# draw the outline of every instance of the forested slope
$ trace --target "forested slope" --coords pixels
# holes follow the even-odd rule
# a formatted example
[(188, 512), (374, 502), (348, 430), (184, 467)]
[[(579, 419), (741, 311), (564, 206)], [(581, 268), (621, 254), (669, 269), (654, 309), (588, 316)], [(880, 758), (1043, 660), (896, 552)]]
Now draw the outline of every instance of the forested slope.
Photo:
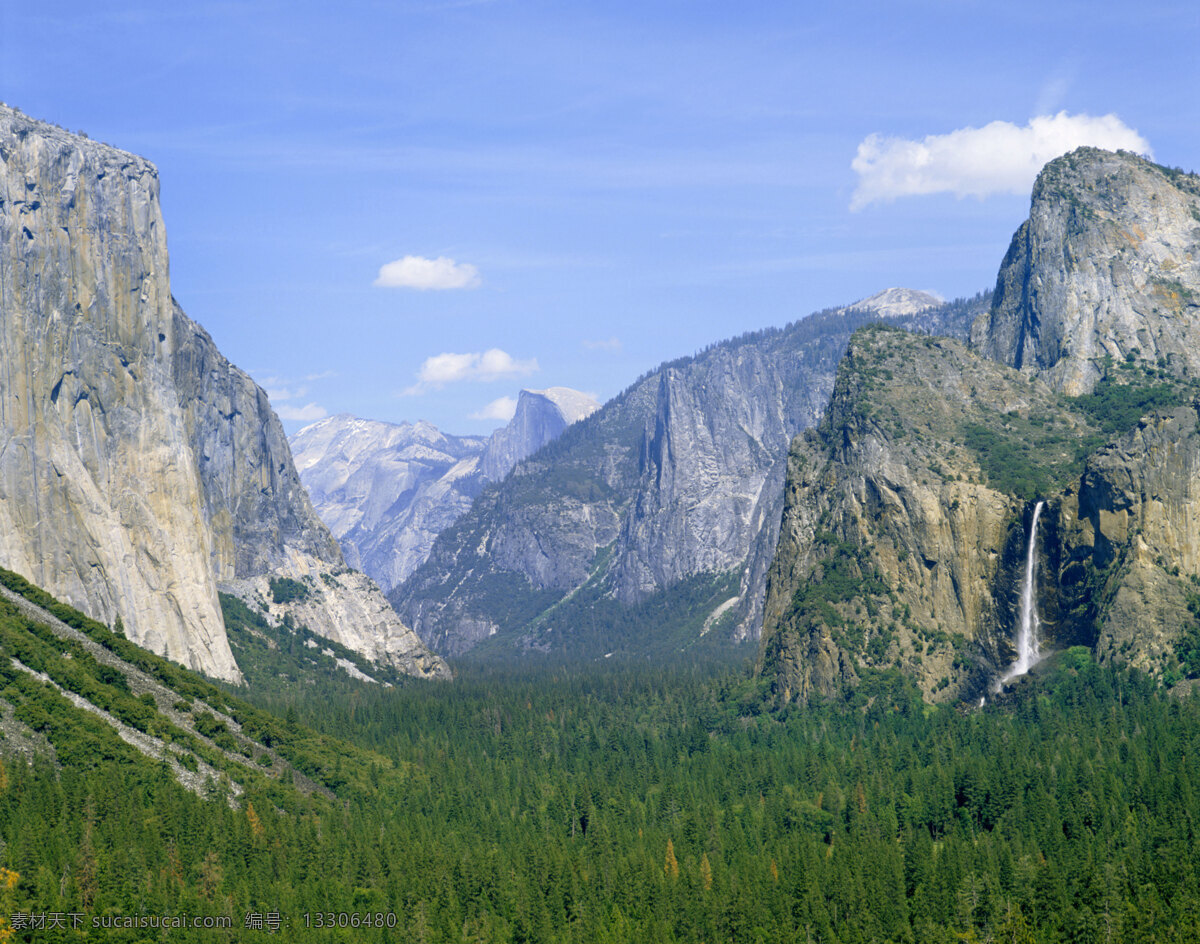
[[(1003, 700), (974, 713), (926, 706), (899, 673), (883, 674), (823, 707), (765, 712), (764, 686), (709, 662), (532, 674), (465, 671), (454, 688), (406, 679), (392, 689), (364, 683), (333, 700), (321, 685), (294, 684), (259, 693), (257, 708), (113, 636), (25, 585), (21, 589), (180, 694), (194, 716), (202, 703), (225, 716), (291, 770), (293, 778), (251, 777), (233, 762), (199, 795), (179, 785), (166, 764), (148, 759), (9, 660), (15, 656), (134, 719), (142, 700), (75, 651), (64, 661), (62, 640), (6, 607), (2, 617), (4, 732), (0, 790), (0, 914), (78, 914), (84, 922), (153, 914), (229, 921), (226, 929), (172, 928), (172, 941), (246, 941), (246, 922), (277, 915), (284, 938), (320, 941), (975, 941), (1194, 941), (1200, 933), (1194, 824), (1200, 816), (1194, 759), (1200, 751), (1200, 700), (1171, 697), (1144, 675), (1099, 668), (1082, 648), (1061, 654)], [(100, 928), (87, 939), (130, 942), (157, 939), (160, 931)], [(21, 931), (26, 940), (76, 940), (69, 932)], [(145, 718), (159, 736), (168, 730), (162, 711)], [(225, 756), (196, 740), (216, 763)], [(245, 790), (231, 798), (235, 774)]]

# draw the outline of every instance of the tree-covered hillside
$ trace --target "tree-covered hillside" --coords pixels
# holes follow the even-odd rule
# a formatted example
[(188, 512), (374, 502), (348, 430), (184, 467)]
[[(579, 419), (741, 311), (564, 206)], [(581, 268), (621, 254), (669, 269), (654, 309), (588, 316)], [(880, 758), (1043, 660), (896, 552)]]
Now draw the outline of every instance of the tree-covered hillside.
[[(156, 678), (169, 678), (193, 717), (209, 704), (294, 768), (293, 780), (248, 778), (236, 799), (220, 777), (197, 794), (180, 785), (167, 764), (146, 758), (29, 672), (5, 665), (0, 698), (7, 702), (0, 800), (0, 901), (9, 916), (81, 915), (92, 941), (246, 941), (268, 933), (245, 925), (278, 916), (283, 939), (323, 941), (462, 941), (1186, 942), (1200, 937), (1200, 886), (1196, 882), (1200, 700), (1169, 696), (1146, 676), (1097, 667), (1084, 649), (1064, 653), (1002, 702), (974, 711), (923, 705), (912, 686), (896, 674), (875, 677), (835, 703), (771, 713), (743, 667), (717, 669), (711, 661), (654, 668), (602, 660), (591, 672), (463, 669), (453, 687), (408, 681), (391, 688), (364, 683), (333, 701), (319, 685), (280, 686), (258, 695), (258, 708), (150, 655), (26, 589)], [(134, 718), (137, 685), (100, 669), (28, 617), (4, 610), (3, 653)], [(164, 915), (229, 919), (229, 929), (92, 929), (92, 919)], [(80, 941), (78, 932), (25, 928), (18, 941)], [(169, 730), (160, 710), (145, 720), (160, 736)], [(367, 920), (385, 927), (316, 927)]]

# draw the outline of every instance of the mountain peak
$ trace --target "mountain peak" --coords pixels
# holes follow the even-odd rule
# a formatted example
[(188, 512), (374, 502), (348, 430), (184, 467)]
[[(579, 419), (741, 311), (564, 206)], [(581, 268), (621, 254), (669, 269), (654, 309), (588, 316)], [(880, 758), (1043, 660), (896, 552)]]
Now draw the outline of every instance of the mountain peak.
[(872, 310), (884, 317), (895, 317), (915, 314), (943, 303), (944, 299), (929, 292), (900, 287), (892, 287), (846, 306), (846, 310)]
[(1015, 234), (1000, 271), (991, 310), (977, 320), (971, 331), (972, 346), (981, 354), (1022, 370), (1037, 372), (1059, 391), (1074, 395), (1090, 392), (1113, 363), (1138, 362), (1151, 367), (1165, 367), (1180, 379), (1200, 376), (1200, 178), (1158, 165), (1130, 153), (1082, 147), (1046, 164), (1034, 187), (1029, 218)]
[(522, 389), (520, 395), (528, 394), (543, 398), (555, 406), (568, 426), (588, 416), (600, 408), (600, 404), (592, 395), (570, 388), (556, 386), (542, 390)]
[(486, 479), (499, 482), (518, 463), (558, 436), (569, 426), (598, 409), (600, 405), (589, 395), (566, 387), (553, 387), (543, 390), (522, 389), (514, 415), (507, 425), (494, 432), (481, 458), (480, 468)]
[(425, 421), (396, 424), (341, 415), (306, 426), (290, 440), (302, 478), (322, 518), (341, 542), (350, 563), (368, 573), (387, 589), (400, 582), (423, 562), (438, 532), (452, 525), (487, 482), (501, 480), (518, 462), (600, 407), (590, 395), (565, 387), (553, 387), (543, 390), (521, 390), (513, 419), (489, 437), (448, 435)]

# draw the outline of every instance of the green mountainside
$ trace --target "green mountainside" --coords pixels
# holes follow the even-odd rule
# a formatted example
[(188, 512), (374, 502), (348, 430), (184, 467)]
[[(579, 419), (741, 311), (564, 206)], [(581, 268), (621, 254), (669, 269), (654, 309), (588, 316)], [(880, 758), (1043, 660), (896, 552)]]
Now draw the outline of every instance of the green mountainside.
[[(899, 666), (934, 700), (978, 698), (1012, 658), (1020, 583), (1032, 500), (1049, 500), (1043, 539), (1043, 634), (1048, 646), (1098, 645), (1101, 657), (1110, 657), (1112, 645), (1100, 645), (1101, 628), (1122, 635), (1123, 655), (1147, 667), (1162, 649), (1099, 599), (1122, 566), (1096, 549), (1090, 520), (1105, 457), (1119, 451), (1148, 409), (1159, 408), (1157, 424), (1186, 455), (1196, 450), (1194, 399), (1200, 390), (1154, 371), (1128, 366), (1084, 397), (1064, 397), (1034, 377), (978, 357), (958, 342), (873, 326), (856, 332), (841, 366), (830, 407), (821, 425), (792, 444), (782, 535), (770, 579), (766, 610), (769, 632), (762, 657), (783, 701), (833, 695), (865, 673)], [(1168, 550), (1158, 569), (1182, 589), (1183, 579), (1167, 574), (1175, 559)], [(1120, 474), (1146, 476), (1151, 469), (1126, 464)], [(1180, 628), (1187, 623), (1186, 605), (1176, 610)], [(1081, 481), (1087, 488), (1082, 513), (1078, 494)]]
[[(428, 640), (463, 657), (453, 686), (431, 681), (446, 669), (379, 615), (379, 595), (345, 569), (259, 567), (252, 557), (284, 546), (227, 541), (241, 596), (219, 595), (208, 563), (166, 559), (205, 528), (157, 533), (153, 546), (122, 530), (119, 502), (71, 529), (70, 477), (40, 461), (17, 469), (56, 501), (40, 518), (21, 487), (6, 498), (54, 553), (28, 552), (61, 580), (56, 554), (98, 586), (120, 573), (91, 553), (134, 544), (155, 564), (128, 634), (154, 645), (166, 594), (145, 593), (178, 563), (225, 626), (219, 657), (193, 662), (226, 679), (218, 684), (135, 645), (115, 615), (106, 627), (9, 570), (0, 570), (0, 941), (302, 941), (325, 942), (922, 942), (1193, 942), (1200, 939), (1200, 773), (1200, 288), (1200, 181), (1136, 158), (1084, 149), (1048, 165), (992, 295), (893, 317), (880, 308), (845, 308), (727, 342), (654, 371), (484, 492), (395, 598)], [(165, 490), (155, 515), (203, 514), (193, 498), (250, 491), (256, 503), (288, 499), (236, 462), (215, 398), (185, 396), (191, 432), (217, 456), (206, 487)], [(262, 392), (224, 371), (192, 370), (216, 351), (170, 300), (162, 242), (154, 300), (181, 343), (149, 402), (228, 380), (245, 406)], [(992, 686), (1013, 656), (1019, 584), (1037, 501), (1045, 503), (1033, 544), (1045, 658), (1015, 685)], [(32, 219), (27, 252), (17, 294), (69, 293), (58, 228)], [(82, 378), (15, 360), (0, 366), (75, 412), (56, 434), (83, 429), (90, 404)], [(763, 642), (755, 672), (732, 641), (750, 634), (764, 592)], [(147, 430), (136, 398), (105, 400), (120, 430)], [(339, 567), (338, 556), (300, 495), (292, 515)], [(130, 162), (139, 202), (157, 202), (152, 167)], [(249, 512), (214, 533), (246, 535), (278, 517)], [(315, 633), (323, 614), (343, 626), (358, 652)], [(270, 415), (264, 396), (237, 428), (255, 436)], [(89, 147), (41, 127), (54, 156)], [(111, 468), (143, 469), (141, 450), (121, 447)], [(22, 141), (36, 128), (5, 108), (2, 122)], [(148, 476), (112, 475), (121, 496)], [(83, 231), (108, 240), (101, 213)], [(118, 326), (142, 322), (135, 302)]]
[(391, 767), (384, 759), (302, 730), (291, 730), (279, 720), (195, 674), (153, 654), (58, 601), (11, 572), (0, 570), (0, 641), (10, 664), (0, 666), (6, 685), (0, 696), (13, 709), (13, 719), (43, 736), (59, 762), (77, 764), (93, 757), (142, 758), (156, 769), (169, 770), (184, 787), (203, 795), (219, 789), (234, 808), (255, 791), (279, 805), (294, 805), (299, 796), (366, 789), (365, 771), (373, 765)]

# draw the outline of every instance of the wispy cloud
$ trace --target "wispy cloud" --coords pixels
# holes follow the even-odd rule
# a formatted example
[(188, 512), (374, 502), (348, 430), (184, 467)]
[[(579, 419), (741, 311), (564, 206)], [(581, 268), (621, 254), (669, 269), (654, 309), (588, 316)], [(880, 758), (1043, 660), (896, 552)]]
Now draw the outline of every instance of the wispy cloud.
[(504, 396), (490, 402), (479, 411), (469, 414), (469, 419), (486, 420), (497, 420), (508, 422), (514, 416), (517, 404), (516, 398)]
[(598, 151), (593, 147), (552, 146), (538, 143), (496, 144), (488, 147), (379, 143), (309, 146), (305, 141), (285, 141), (263, 134), (240, 138), (238, 149), (228, 148), (228, 135), (207, 126), (174, 130), (169, 135), (139, 128), (130, 145), (147, 152), (183, 149), (225, 166), (259, 170), (265, 164), (292, 172), (323, 173), (351, 166), (361, 173), (380, 173), (407, 180), (430, 179), (440, 186), (479, 185), (482, 180), (522, 192), (527, 184), (535, 181), (541, 190), (560, 188), (576, 191), (580, 180), (587, 180), (589, 189), (627, 192), (645, 189), (760, 185), (796, 186), (796, 153), (825, 139), (817, 137), (766, 143), (742, 142), (711, 148), (699, 156), (694, 147), (621, 147)]
[[(314, 402), (310, 402), (302, 406), (287, 401), (295, 401), (307, 397), (309, 392), (306, 384), (297, 385), (295, 380), (275, 375), (257, 377), (258, 382), (264, 389), (276, 414), (283, 420), (311, 422), (325, 417), (329, 414), (325, 408)], [(324, 371), (305, 375), (304, 381), (316, 381), (337, 375), (335, 371)]]
[(476, 288), (483, 283), (476, 267), (468, 263), (461, 263), (444, 256), (433, 259), (409, 255), (381, 266), (374, 284), (379, 287), (398, 288), (410, 288), (420, 290), (443, 290)]
[(314, 403), (310, 403), (302, 407), (285, 404), (275, 407), (276, 414), (284, 420), (311, 422), (322, 419), (328, 415), (326, 409)]
[(581, 343), (585, 349), (599, 351), (618, 352), (622, 350), (622, 342), (615, 335), (607, 339), (586, 339)]
[(1078, 69), (1078, 62), (1072, 58), (1061, 64), (1043, 83), (1039, 91), (1035, 109), (1035, 113), (1039, 115), (1047, 115), (1059, 111), (1077, 77)]
[(531, 374), (539, 369), (536, 358), (521, 360), (514, 358), (502, 349), (494, 348), (483, 352), (463, 353), (444, 353), (427, 358), (418, 370), (417, 383), (404, 390), (402, 395), (414, 395), (430, 389), (438, 389), (450, 383), (465, 381), (487, 382)]
[(1063, 113), (1034, 117), (1024, 128), (1006, 121), (994, 121), (981, 128), (968, 127), (945, 134), (928, 136), (918, 141), (872, 134), (861, 142), (851, 166), (860, 179), (851, 201), (851, 210), (858, 210), (874, 202), (890, 202), (899, 197), (947, 192), (960, 197), (1027, 192), (1045, 163), (1082, 145), (1150, 153), (1150, 144), (1113, 113), (1101, 117)]

